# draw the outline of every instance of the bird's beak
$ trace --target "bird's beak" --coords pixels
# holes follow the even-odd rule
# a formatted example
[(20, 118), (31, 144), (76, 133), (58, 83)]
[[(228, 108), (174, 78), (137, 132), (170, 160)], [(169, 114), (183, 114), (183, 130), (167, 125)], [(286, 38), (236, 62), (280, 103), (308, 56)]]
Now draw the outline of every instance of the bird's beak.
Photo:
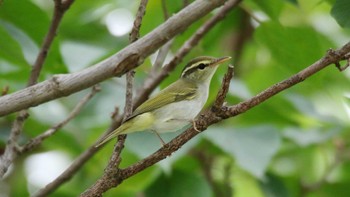
[(214, 60), (213, 61), (210, 66), (216, 66), (221, 64), (231, 59), (231, 57), (230, 56), (226, 56), (224, 57), (218, 58)]

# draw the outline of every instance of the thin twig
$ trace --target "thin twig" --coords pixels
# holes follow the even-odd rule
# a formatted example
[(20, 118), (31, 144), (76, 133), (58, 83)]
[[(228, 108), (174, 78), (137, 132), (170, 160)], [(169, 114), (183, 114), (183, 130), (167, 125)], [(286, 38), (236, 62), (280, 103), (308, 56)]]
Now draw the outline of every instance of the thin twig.
[(260, 24), (263, 22), (255, 15), (254, 14), (250, 9), (245, 6), (241, 4), (240, 6), (242, 9), (243, 10), (254, 20), (259, 24)]
[(336, 64), (340, 61), (344, 60), (344, 56), (350, 51), (350, 41), (340, 49), (336, 51), (332, 50), (328, 50), (326, 55), (321, 59), (298, 73), (285, 80), (274, 85), (252, 98), (246, 101), (240, 103), (234, 106), (230, 107), (225, 110), (223, 110), (223, 114), (220, 114), (220, 117), (226, 119), (238, 115), (259, 104), (271, 97), (288, 88), (294, 85), (303, 81), (307, 78), (316, 73), (322, 69), (332, 64)]
[(250, 17), (249, 16), (246, 12), (242, 11), (242, 15), (240, 17), (239, 27), (241, 27), (237, 30), (235, 30), (235, 33), (231, 35), (233, 35), (232, 44), (230, 44), (230, 48), (233, 52), (232, 59), (234, 65), (239, 65), (240, 61), (240, 59), (244, 50), (244, 47), (247, 41), (251, 40), (252, 35), (254, 30), (254, 28), (251, 23)]
[(349, 156), (349, 148), (344, 140), (340, 138), (337, 138), (333, 141), (335, 149), (335, 154), (333, 159), (325, 169), (322, 174), (320, 178), (316, 182), (309, 184), (303, 183), (302, 180), (300, 181), (301, 185), (301, 195), (299, 196), (307, 196), (307, 194), (320, 188), (325, 184), (327, 183), (329, 177), (339, 165), (346, 161), (350, 159)]
[(27, 86), (31, 86), (35, 84), (36, 84), (45, 61), (50, 48), (54, 39), (56, 35), (56, 32), (65, 12), (70, 6), (74, 1), (75, 0), (68, 0), (64, 1), (64, 3), (60, 0), (55, 0), (55, 7), (52, 20), (47, 34), (42, 45), (39, 53), (32, 68), (30, 78)]
[(25, 121), (29, 115), (26, 110), (21, 110), (18, 114), (13, 124), (10, 134), (9, 140), (7, 141), (7, 145), (3, 154), (0, 158), (0, 179), (3, 178), (9, 167), (17, 156), (18, 154), (18, 139), (22, 131), (23, 127)]
[(166, 5), (166, 0), (162, 0), (162, 4), (161, 2), (162, 6), (162, 7), (164, 18), (166, 21), (169, 17), (169, 15)]
[(142, 21), (142, 19), (145, 14), (146, 8), (148, 1), (149, 0), (141, 0), (136, 16), (133, 27), (130, 34), (129, 39), (130, 43), (132, 43), (136, 41), (139, 37), (139, 32), (141, 27)]
[[(145, 92), (143, 91), (148, 88), (145, 87), (155, 87), (151, 84), (153, 84), (155, 80), (156, 79), (161, 75), (158, 73), (162, 72), (162, 67), (168, 53), (173, 42), (173, 40), (171, 40), (165, 44), (158, 52), (156, 59), (151, 69), (148, 74), (146, 79), (145, 79), (143, 84), (144, 84), (140, 89), (140, 91)], [(135, 103), (136, 105), (140, 103)], [(152, 89), (150, 92), (153, 91)]]
[(1, 95), (2, 96), (6, 95), (9, 91), (9, 87), (10, 86), (6, 85), (2, 88)]
[[(123, 149), (125, 141), (127, 136), (126, 135), (122, 135), (118, 136), (118, 140), (115, 146), (111, 157), (103, 175), (100, 179), (96, 181), (96, 183), (83, 193), (82, 192), (82, 196), (102, 196), (102, 192), (103, 193), (113, 187), (113, 182), (116, 182), (116, 179), (118, 179), (119, 167), (121, 160), (120, 156)], [(126, 95), (124, 111), (124, 121), (132, 114), (133, 110), (133, 87), (134, 71), (132, 70), (126, 73), (126, 79), (127, 84), (126, 89)], [(129, 39), (130, 43), (135, 42), (139, 37), (139, 33), (142, 22), (143, 17), (146, 11), (146, 7), (149, 0), (141, 0), (135, 19), (133, 28), (130, 34)]]
[[(161, 47), (158, 51), (156, 59), (146, 79), (145, 79), (143, 87), (141, 88), (141, 92), (144, 88), (145, 87), (149, 87), (152, 83), (154, 80), (154, 78), (157, 78), (158, 74), (161, 69), (163, 65), (167, 55), (174, 40), (175, 39), (172, 39), (169, 41)], [(165, 0), (162, 0), (162, 8), (164, 16), (165, 21), (166, 20), (169, 18), (169, 14), (167, 9)]]
[[(337, 69), (341, 72), (347, 69), (350, 65), (350, 57), (348, 59), (347, 57), (347, 61), (345, 65), (344, 66), (340, 66), (342, 65), (338, 62), (335, 63)], [(349, 57), (350, 55), (350, 54), (347, 54)]]
[[(124, 121), (132, 114), (133, 110), (133, 84), (135, 71), (131, 70), (126, 75), (126, 88), (124, 114), (123, 122)], [(120, 155), (124, 147), (124, 144), (126, 139), (126, 135), (124, 135), (119, 137), (108, 165), (105, 170), (105, 174), (112, 174), (116, 171), (118, 171), (118, 168), (121, 160)], [(130, 43), (132, 43), (136, 41), (139, 37), (139, 32), (141, 27), (143, 16), (145, 15), (147, 3), (148, 3), (148, 0), (141, 0), (136, 16), (133, 27), (130, 34), (129, 39)]]
[(221, 87), (219, 92), (218, 93), (215, 101), (211, 109), (215, 112), (216, 111), (220, 110), (224, 103), (227, 93), (228, 93), (231, 80), (234, 74), (234, 66), (230, 64), (229, 65), (227, 71), (227, 72), (224, 77), (222, 83), (222, 87)]
[(100, 91), (100, 89), (99, 85), (95, 85), (91, 90), (91, 92), (81, 99), (75, 107), (65, 119), (57, 124), (53, 126), (49, 129), (36, 137), (32, 139), (23, 146), (20, 149), (20, 153), (22, 153), (30, 151), (39, 146), (43, 141), (44, 140), (49, 137), (56, 133), (58, 130), (64, 126), (78, 115), (87, 102), (92, 99), (92, 98), (96, 93)]
[(233, 196), (231, 195), (227, 195), (223, 189), (225, 188), (221, 185), (219, 186), (216, 182), (214, 177), (213, 176), (212, 171), (215, 159), (214, 155), (208, 154), (205, 150), (193, 149), (195, 150), (191, 150), (191, 155), (192, 155), (198, 160), (205, 178), (208, 183), (209, 184), (214, 195), (213, 196), (222, 197)]

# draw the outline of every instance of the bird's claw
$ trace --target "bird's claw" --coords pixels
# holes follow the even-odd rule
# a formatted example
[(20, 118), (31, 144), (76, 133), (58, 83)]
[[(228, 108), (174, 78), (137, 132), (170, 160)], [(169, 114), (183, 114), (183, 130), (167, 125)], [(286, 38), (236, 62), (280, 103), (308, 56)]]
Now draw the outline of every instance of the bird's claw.
[(194, 120), (192, 121), (194, 130), (198, 132), (199, 133), (202, 131), (198, 129), (195, 121)]

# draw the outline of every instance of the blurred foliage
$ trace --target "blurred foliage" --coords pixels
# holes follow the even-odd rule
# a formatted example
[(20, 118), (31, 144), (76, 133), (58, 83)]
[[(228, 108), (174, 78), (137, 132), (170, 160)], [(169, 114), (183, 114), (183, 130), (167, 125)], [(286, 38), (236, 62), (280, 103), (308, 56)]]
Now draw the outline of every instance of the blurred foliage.
[[(303, 196), (344, 197), (349, 195), (350, 173), (349, 151), (350, 145), (350, 71), (338, 72), (334, 67), (330, 66), (309, 79), (279, 94), (260, 105), (239, 116), (215, 125), (188, 143), (169, 158), (125, 181), (120, 187), (108, 191), (105, 196), (131, 197), (136, 196), (186, 196), (284, 197)], [(296, 73), (321, 58), (329, 48), (338, 48), (349, 41), (349, 17), (350, 4), (348, 0), (244, 0), (242, 4), (226, 16), (225, 20), (215, 26), (188, 55), (183, 62), (200, 55), (223, 56), (230, 55), (235, 57), (235, 78), (232, 82), (227, 100), (228, 104), (235, 104)], [(111, 11), (122, 8), (128, 10), (135, 16), (139, 1), (121, 0), (103, 0), (99, 1), (76, 1), (64, 17), (43, 69), (40, 81), (48, 79), (54, 74), (79, 71), (117, 52), (128, 44), (128, 34), (116, 37), (109, 33), (104, 19)], [(0, 183), (0, 190), (3, 196), (26, 196), (44, 186), (47, 182), (39, 184), (28, 178), (33, 169), (25, 170), (27, 158), (34, 154), (51, 151), (59, 151), (67, 155), (72, 161), (97, 139), (110, 123), (110, 116), (115, 105), (123, 109), (125, 84), (124, 78), (108, 80), (102, 83), (102, 91), (93, 98), (78, 116), (59, 132), (44, 142), (40, 148), (19, 158), (6, 179)], [(24, 88), (34, 61), (49, 26), (54, 2), (42, 0), (12, 0), (0, 2), (0, 87), (3, 91), (8, 87), (10, 93)], [(39, 134), (64, 119), (74, 106), (89, 90), (84, 91), (30, 109), (31, 115), (25, 125), (21, 143)], [(72, 179), (57, 190), (50, 196), (77, 196), (100, 177), (114, 146), (110, 143), (93, 157)], [(137, 133), (129, 135), (123, 155), (122, 168), (132, 164), (152, 153), (160, 147), (159, 141), (150, 133)], [(142, 37), (163, 22), (161, 1), (149, 1), (141, 30)], [(213, 12), (188, 28), (185, 32), (176, 37), (170, 52), (170, 56), (211, 16)], [(15, 115), (11, 115), (0, 119), (0, 129), (1, 151), (3, 149)], [(207, 106), (213, 102), (226, 68), (221, 67), (211, 83), (211, 93)], [(140, 87), (153, 62), (147, 60), (136, 71), (136, 88)], [(170, 16), (180, 10), (187, 1), (165, 1)], [(161, 84), (161, 89), (177, 79), (182, 69), (183, 63)], [(167, 141), (175, 137), (178, 133), (163, 134)]]

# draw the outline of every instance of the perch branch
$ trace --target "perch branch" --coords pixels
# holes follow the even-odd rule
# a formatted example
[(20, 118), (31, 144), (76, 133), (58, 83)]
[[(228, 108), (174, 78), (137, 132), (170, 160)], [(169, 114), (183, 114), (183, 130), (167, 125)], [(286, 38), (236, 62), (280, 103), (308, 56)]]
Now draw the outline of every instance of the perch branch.
[[(350, 42), (337, 51), (329, 50), (325, 56), (318, 61), (286, 80), (274, 85), (257, 95), (246, 101), (244, 101), (236, 105), (228, 107), (223, 105), (220, 110), (214, 109), (208, 110), (199, 116), (199, 118), (196, 122), (197, 129), (202, 131), (211, 125), (220, 121), (240, 114), (252, 108), (284, 90), (303, 81), (314, 74), (318, 72), (322, 69), (330, 65), (343, 60), (346, 60), (345, 55), (350, 52)], [(120, 171), (120, 179), (118, 179), (119, 183), (131, 176), (136, 174), (148, 167), (153, 165), (169, 156), (187, 142), (195, 136), (199, 134), (193, 127), (191, 127), (154, 153), (140, 161)]]

